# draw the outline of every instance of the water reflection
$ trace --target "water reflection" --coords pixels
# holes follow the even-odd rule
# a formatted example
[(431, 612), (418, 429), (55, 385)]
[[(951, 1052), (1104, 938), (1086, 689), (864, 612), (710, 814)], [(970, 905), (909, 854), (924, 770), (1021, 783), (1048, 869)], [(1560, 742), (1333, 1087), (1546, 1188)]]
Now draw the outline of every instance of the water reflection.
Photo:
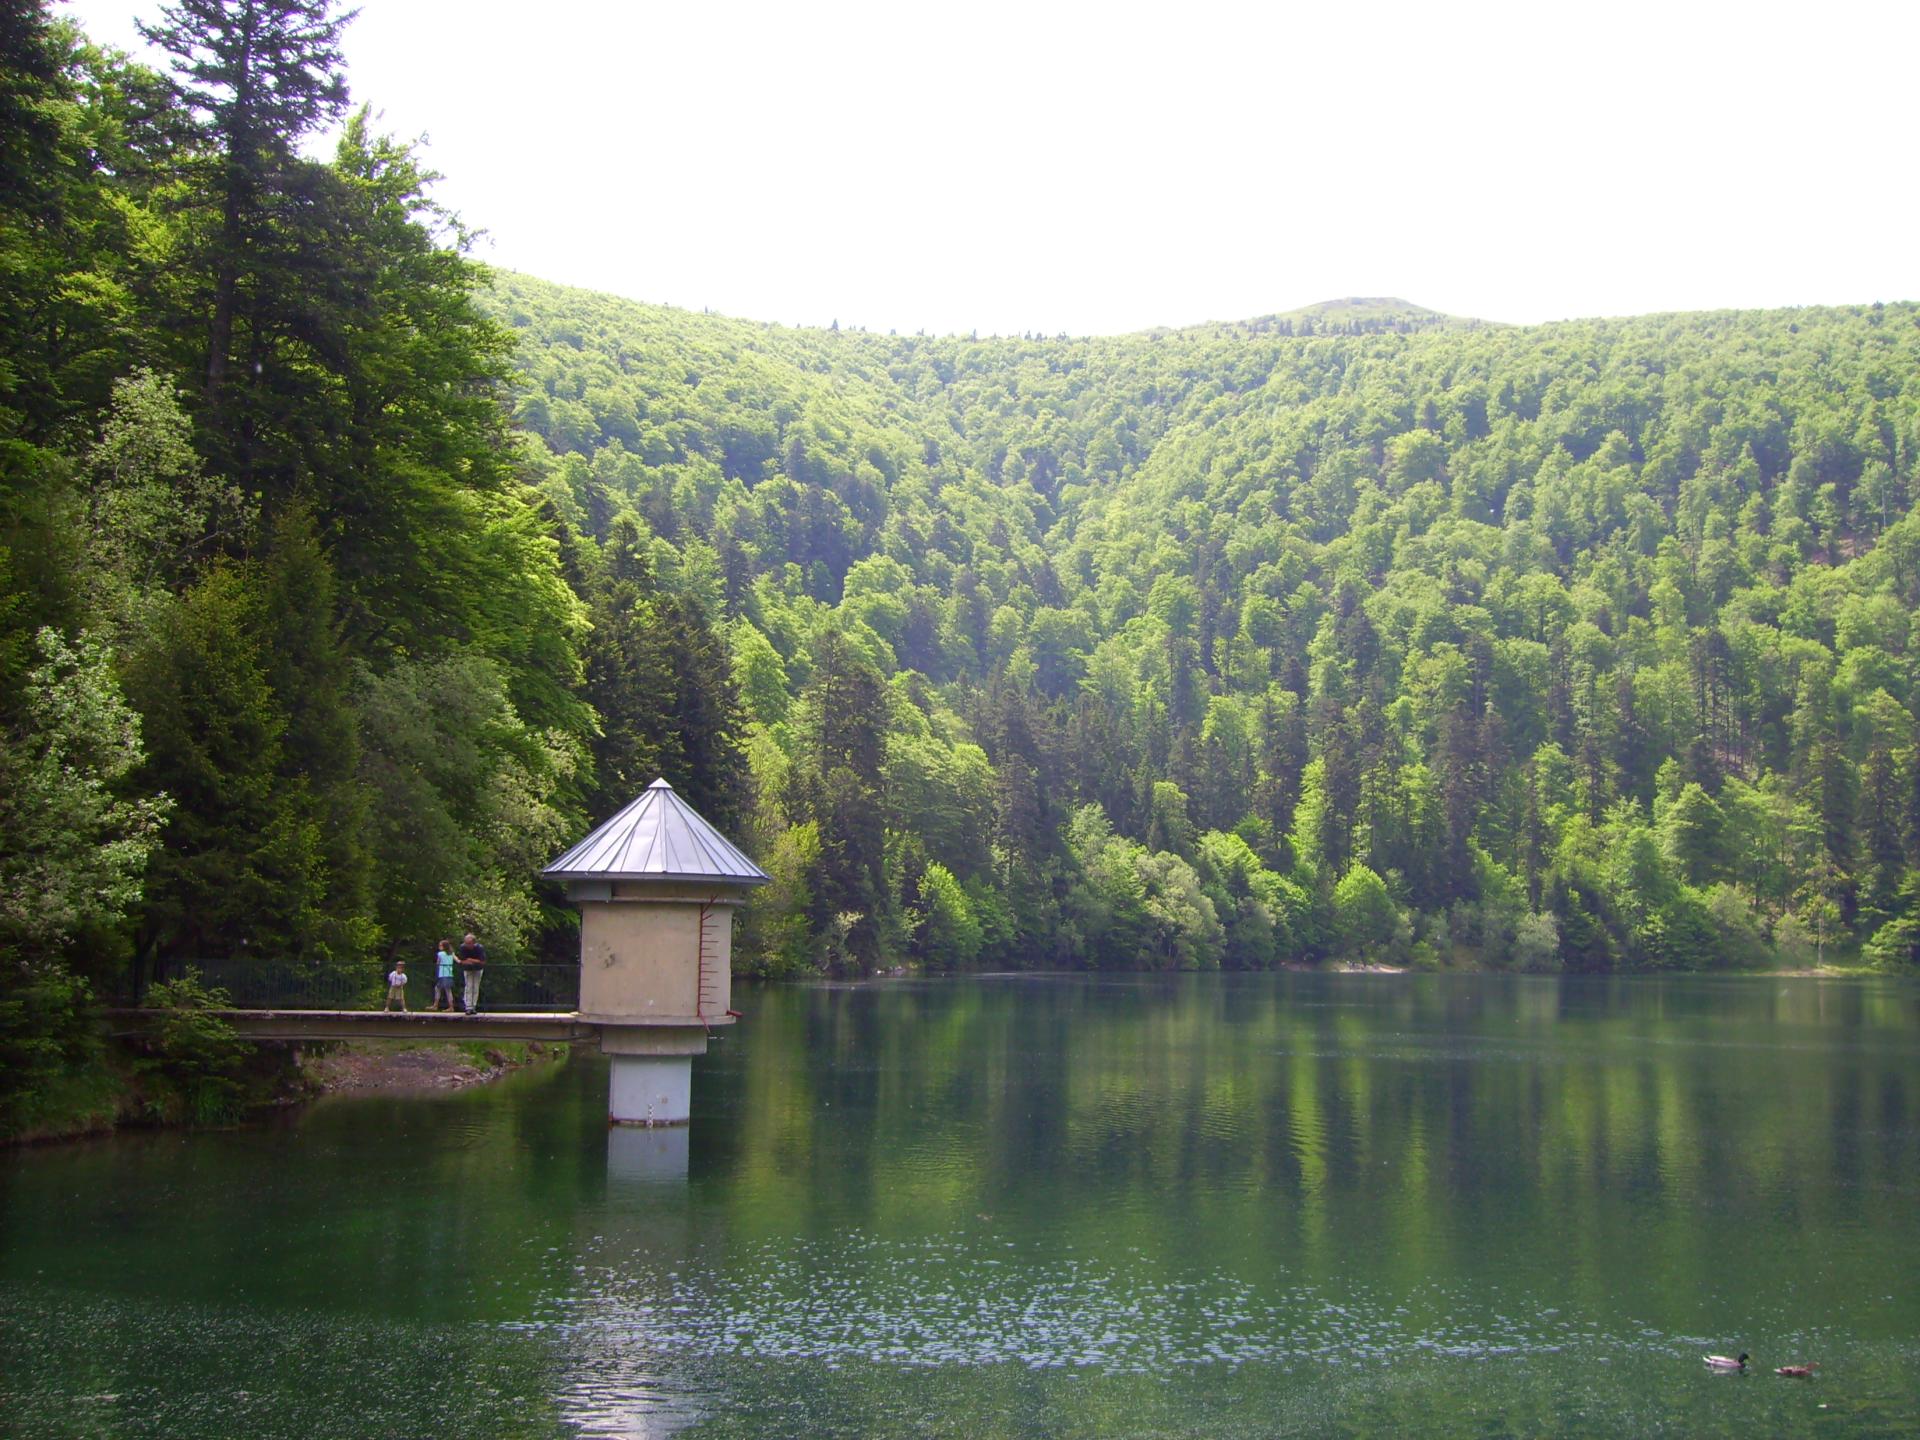
[(1916, 1250), (1901, 1217), (1916, 1188), (1914, 991), (1877, 983), (1285, 977), (1120, 980), (1018, 979), (967, 988), (913, 985), (760, 994), (741, 1044), (709, 1073), (709, 1116), (728, 1131), (728, 1207), (736, 1225), (726, 1267), (697, 1273), (683, 1292), (670, 1344), (686, 1352), (909, 1367), (994, 1366), (1163, 1375), (1169, 1367), (1248, 1369), (1384, 1363), (1396, 1356), (1526, 1358), (1562, 1376), (1576, 1353), (1621, 1365), (1671, 1362), (1736, 1335), (1786, 1352), (1885, 1343), (1902, 1355), (1916, 1312), (1883, 1278), (1911, 1272)]
[(634, 1183), (645, 1184), (684, 1181), (688, 1173), (691, 1131), (685, 1126), (655, 1127), (609, 1126), (606, 1144), (609, 1185)]
[(1426, 982), (1373, 977), (1258, 977), (1128, 985), (1025, 981), (975, 991), (771, 992), (756, 1011), (751, 1039), (708, 1072), (708, 1109), (733, 1136), (729, 1165), (744, 1198), (831, 1210), (839, 1220), (916, 1227), (964, 1219), (969, 1207), (1031, 1198), (1035, 1219), (1053, 1225), (1097, 1200), (1104, 1225), (1133, 1208), (1194, 1207), (1225, 1217), (1250, 1205), (1295, 1213), (1333, 1195), (1344, 1199), (1330, 1231), (1413, 1222), (1458, 1234), (1482, 1228), (1473, 1199), (1493, 1200), (1501, 1226), (1552, 1218), (1575, 1191), (1676, 1208), (1736, 1194), (1790, 1195), (1823, 1216), (1851, 1213), (1863, 1188), (1906, 1183), (1914, 1169), (1912, 995), (1854, 985), (1838, 1004), (1823, 985), (1586, 985), (1559, 980)]
[[(1913, 1208), (1920, 1185), (1920, 993), (1896, 982), (1266, 976), (1001, 980), (742, 991), (747, 1020), (697, 1066), (690, 1129), (606, 1130), (603, 1062), (591, 1057), (459, 1097), (324, 1104), (289, 1125), (211, 1137), (153, 1136), (13, 1157), (0, 1170), (0, 1412), (19, 1433), (225, 1434), (237, 1414), (252, 1435), (459, 1433), (516, 1435), (1526, 1433), (1899, 1433), (1920, 1428)], [(1816, 1385), (1702, 1379), (1696, 1355), (1707, 1348), (1825, 1363)]]

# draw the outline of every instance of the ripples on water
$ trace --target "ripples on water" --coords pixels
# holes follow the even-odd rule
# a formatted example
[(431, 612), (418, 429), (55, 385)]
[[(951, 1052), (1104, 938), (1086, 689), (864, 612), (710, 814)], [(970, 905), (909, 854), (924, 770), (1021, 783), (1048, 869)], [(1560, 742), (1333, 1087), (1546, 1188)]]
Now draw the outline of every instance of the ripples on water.
[[(1895, 991), (1888, 1019), (1844, 996), (1824, 1030), (1798, 991), (1714, 1021), (1685, 985), (1629, 989), (1625, 1003), (1513, 983), (1344, 985), (1303, 979), (1162, 986), (1117, 980), (754, 992), (749, 1022), (697, 1072), (698, 1124), (685, 1150), (607, 1142), (597, 1062), (442, 1101), (325, 1104), (286, 1129), (46, 1151), (0, 1173), (0, 1435), (243, 1435), (808, 1436), (1720, 1435), (1920, 1433), (1913, 1195), (1920, 1189), (1920, 1081), (1910, 1004)], [(1767, 1361), (1822, 1359), (1814, 1384), (1705, 1374), (1700, 1352), (1745, 1348)], [(661, 1151), (686, 1179), (642, 1181), (614, 1152)]]
[[(726, 1273), (643, 1277), (616, 1266), (583, 1277), (583, 1289), (529, 1328), (548, 1328), (584, 1353), (613, 1355), (634, 1347), (659, 1353), (833, 1362), (871, 1361), (911, 1368), (1013, 1364), (1029, 1368), (1088, 1367), (1109, 1374), (1162, 1374), (1172, 1368), (1253, 1363), (1358, 1363), (1424, 1352), (1465, 1358), (1552, 1352), (1596, 1341), (1595, 1331), (1550, 1311), (1526, 1318), (1490, 1313), (1420, 1321), (1405, 1302), (1348, 1290), (1335, 1297), (1310, 1284), (1273, 1294), (1222, 1272), (1159, 1284), (1106, 1264), (983, 1255), (972, 1245), (923, 1242), (907, 1246), (851, 1236), (831, 1245), (780, 1246), (779, 1253), (730, 1254)], [(1650, 1330), (1630, 1341), (1631, 1352), (1673, 1353), (1674, 1343)], [(853, 1264), (860, 1270), (858, 1287), (821, 1285), (820, 1277)], [(1423, 1313), (1444, 1315), (1449, 1307), (1443, 1294), (1419, 1297)]]

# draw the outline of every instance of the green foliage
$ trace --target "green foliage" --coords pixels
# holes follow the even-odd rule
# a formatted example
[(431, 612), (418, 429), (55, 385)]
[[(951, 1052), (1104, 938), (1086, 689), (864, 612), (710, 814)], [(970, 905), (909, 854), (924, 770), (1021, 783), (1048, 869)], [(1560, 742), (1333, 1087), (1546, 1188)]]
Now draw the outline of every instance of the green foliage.
[(809, 880), (820, 864), (819, 827), (811, 820), (796, 825), (781, 827), (756, 850), (763, 870), (770, 876), (770, 883), (752, 892), (743, 913), (741, 929), (736, 942), (736, 968), (746, 973), (774, 977), (816, 972), (820, 965), (808, 921), (814, 910)]
[(103, 620), (137, 636), (150, 620), (151, 610), (222, 548), (244, 544), (255, 533), (255, 510), (235, 487), (206, 475), (203, 461), (192, 446), (191, 422), (173, 382), (145, 367), (114, 383), (112, 403), (99, 438), (86, 457), (91, 606)]
[(1227, 932), (1195, 869), (1177, 854), (1154, 850), (1114, 834), (1098, 806), (1088, 805), (1077, 811), (1069, 827), (1068, 852), (1080, 877), (1070, 894), (1066, 908), (1070, 954), (1077, 962), (1098, 968), (1188, 970), (1219, 967), (1227, 946)]
[(916, 950), (930, 970), (951, 971), (966, 969), (979, 955), (983, 940), (982, 927), (974, 914), (971, 901), (952, 873), (938, 863), (928, 866), (920, 881), (922, 904), (916, 936)]
[(1147, 938), (1143, 954), (1150, 968), (1185, 970), (1218, 968), (1226, 937), (1212, 901), (1204, 892), (1196, 872), (1180, 855), (1162, 851), (1136, 851), (1132, 859), (1141, 881), (1147, 922)]
[(1901, 909), (1899, 914), (1882, 925), (1871, 938), (1862, 953), (1862, 960), (1876, 969), (1910, 972), (1920, 968), (1920, 870), (1908, 872), (1901, 889)]
[(59, 964), (0, 957), (0, 1141), (31, 1136), (45, 1128), (100, 1128), (113, 1119), (114, 1105), (110, 1087), (99, 1084), (102, 1046), (94, 1023), (89, 983)]
[(236, 955), (245, 946), (297, 949), (319, 941), (326, 884), (320, 830), (308, 784), (284, 779), (288, 712), (269, 681), (261, 589), (256, 573), (245, 567), (216, 568), (163, 613), (150, 641), (129, 663), (128, 692), (143, 714), (148, 755), (141, 773), (144, 788), (170, 796), (174, 803), (164, 845), (155, 855), (143, 914), (146, 946), (189, 955)]
[(418, 946), (442, 933), (472, 930), (486, 937), (490, 952), (511, 959), (540, 919), (527, 879), (564, 847), (574, 824), (559, 801), (581, 762), (578, 747), (561, 731), (535, 732), (514, 709), (500, 665), (470, 654), (437, 661), (397, 664), (382, 673), (361, 669), (354, 696), (362, 734), (360, 773), (373, 802), (372, 856), (380, 877), (380, 925), (394, 943)]
[(815, 824), (819, 851), (808, 880), (811, 925), (831, 968), (841, 971), (868, 969), (880, 958), (882, 936), (892, 916), (892, 899), (885, 878), (883, 793), (886, 693), (880, 674), (838, 628), (829, 628), (818, 639), (812, 653), (812, 680), (802, 700), (800, 763), (790, 772), (787, 808), (792, 822)]
[[(592, 628), (586, 647), (586, 692), (600, 718), (602, 728), (591, 744), (598, 784), (591, 808), (598, 818), (614, 813), (657, 778), (666, 778), (686, 801), (725, 832), (736, 829), (746, 814), (745, 765), (740, 742), (745, 723), (734, 666), (724, 635), (692, 597), (663, 591), (656, 581), (650, 548), (639, 526), (629, 517), (620, 518), (602, 552), (597, 582), (589, 585)], [(778, 665), (778, 658), (750, 626), (745, 627), (760, 643), (751, 663)]]
[[(146, 39), (173, 57), (177, 97), (195, 124), (195, 139), (215, 160), (192, 197), (205, 211), (204, 221), (187, 232), (200, 238), (210, 314), (206, 368), (209, 398), (223, 421), (245, 415), (259, 390), (249, 384), (240, 396), (230, 394), (227, 378), (237, 356), (260, 355), (274, 328), (274, 305), (301, 302), (297, 288), (290, 294), (288, 256), (275, 240), (278, 214), (299, 191), (307, 170), (292, 153), (299, 137), (341, 114), (348, 99), (338, 40), (346, 18), (333, 15), (333, 0), (180, 0), (162, 8), (160, 22), (140, 27)], [(252, 469), (246, 448), (233, 446), (243, 477)], [(222, 438), (238, 438), (223, 424)]]
[(1761, 932), (1755, 906), (1750, 898), (1735, 885), (1723, 882), (1714, 886), (1702, 896), (1708, 924), (1714, 937), (1715, 964), (1731, 967), (1752, 968), (1765, 964), (1769, 957), (1767, 944)]
[(1367, 866), (1356, 863), (1338, 883), (1332, 895), (1335, 933), (1343, 952), (1354, 957), (1375, 960), (1386, 958), (1394, 941), (1401, 917), (1381, 877)]
[(364, 840), (372, 798), (362, 779), (359, 719), (352, 706), (352, 662), (337, 619), (337, 590), (332, 567), (320, 545), (307, 506), (294, 501), (275, 517), (260, 575), (262, 635), (266, 680), (287, 714), (278, 776), (283, 791), (305, 797), (319, 852), (317, 878), (323, 890), (306, 932), (313, 955), (346, 962), (369, 952), (380, 932), (372, 907), (374, 859)]
[(1292, 878), (1270, 870), (1243, 836), (1213, 830), (1199, 839), (1197, 865), (1205, 890), (1224, 929), (1221, 964), (1232, 969), (1262, 969), (1303, 958), (1315, 944), (1317, 931), (1310, 892)]
[(104, 404), (110, 382), (153, 340), (140, 321), (132, 292), (142, 269), (143, 215), (122, 203), (122, 189), (146, 186), (153, 167), (152, 148), (176, 137), (177, 121), (163, 94), (164, 81), (94, 49), (64, 25), (56, 26), (44, 2), (9, 6), (0, 56), (0, 306), (0, 480), (31, 468), (37, 451), (70, 445), (77, 422)]
[(460, 1043), (456, 1049), (475, 1067), (493, 1069), (525, 1067), (547, 1058), (562, 1060), (570, 1053), (570, 1045), (539, 1042), (486, 1041)]
[[(1147, 890), (1176, 872), (1133, 865), (1126, 843), (1187, 860), (1215, 910), (1225, 964), (1325, 954), (1334, 886), (1357, 862), (1383, 878), (1402, 913), (1384, 949), (1419, 943), (1488, 962), (1599, 968), (1752, 963), (1788, 917), (1824, 949), (1855, 944), (1899, 910), (1898, 876), (1915, 843), (1888, 796), (1905, 797), (1911, 739), (1907, 612), (1920, 600), (1920, 533), (1912, 530), (1914, 375), (1920, 363), (1912, 306), (1589, 322), (1524, 330), (1311, 316), (1145, 337), (978, 342), (799, 331), (619, 303), (505, 275), (494, 313), (524, 337), (518, 414), (561, 457), (575, 514), (598, 536), (632, 512), (653, 530), (662, 572), (715, 555), (755, 717), (776, 728), (811, 685), (816, 639), (831, 628), (872, 665), (916, 681), (914, 711), (888, 714), (880, 800), (893, 872), (854, 898), (811, 896), (814, 927), (877, 903), (880, 936), (931, 863), (1002, 895), (1017, 932), (1005, 963), (1101, 963), (1108, 946), (1150, 946)], [(995, 797), (991, 867), (968, 857), (979, 833), (965, 783), (938, 759), (977, 744)], [(1239, 833), (1266, 868), (1259, 886), (1196, 848), (1207, 832)], [(804, 724), (783, 743), (804, 777), (820, 771)], [(1101, 840), (1068, 820), (1091, 803), (1111, 828)], [(1852, 718), (1877, 693), (1905, 718)]]
[(1069, 826), (1067, 847), (1078, 880), (1067, 900), (1068, 931), (1075, 958), (1092, 968), (1126, 968), (1147, 942), (1146, 888), (1136, 860), (1145, 853), (1143, 847), (1115, 835), (1099, 806), (1090, 804), (1078, 809)]
[(50, 628), (38, 634), (39, 664), (26, 675), (17, 728), (0, 732), (0, 955), (53, 956), (82, 932), (115, 928), (142, 898), (142, 878), (171, 805), (165, 793), (128, 797), (118, 791), (143, 758), (140, 723), (123, 698), (105, 647), (90, 639), (72, 647)]
[(1545, 972), (1559, 968), (1559, 928), (1552, 914), (1528, 912), (1517, 924), (1512, 944), (1512, 953), (1516, 967), (1526, 971)]
[(229, 1022), (209, 1012), (230, 1006), (230, 997), (222, 988), (201, 986), (197, 972), (189, 968), (181, 977), (151, 985), (144, 1002), (157, 1013), (156, 1026), (138, 1070), (146, 1077), (146, 1105), (153, 1118), (205, 1127), (231, 1123), (242, 1111), (246, 1090), (244, 1072), (253, 1047), (239, 1037)]
[(1719, 805), (1697, 783), (1689, 781), (1668, 809), (1663, 823), (1668, 852), (1689, 884), (1707, 884), (1725, 873), (1732, 858), (1727, 845), (1727, 823)]
[[(0, 216), (0, 766), (20, 777), (7, 791), (66, 837), (41, 836), (25, 814), (0, 837), (15, 899), (26, 876), (42, 917), (14, 926), (44, 960), (80, 928), (92, 953), (110, 954), (133, 933), (137, 970), (183, 957), (273, 951), (353, 967), (381, 944), (478, 921), (510, 952), (540, 921), (532, 874), (575, 829), (587, 783), (582, 750), (597, 724), (581, 681), (584, 578), (568, 570), (571, 537), (520, 477), (499, 399), (511, 340), (478, 309), (486, 275), (463, 255), (467, 234), (428, 195), (432, 179), (410, 147), (375, 134), (365, 114), (349, 117), (330, 161), (302, 157), (300, 139), (346, 113), (338, 12), (328, 0), (180, 0), (149, 31), (177, 65), (171, 79), (89, 49), (27, 7), (1, 103), (17, 118)], [(48, 790), (81, 706), (62, 719), (29, 702), (36, 630), (111, 640), (62, 682), (95, 697), (98, 742), (120, 684), (134, 710), (115, 746), (143, 763), (85, 765)], [(396, 720), (420, 675), (471, 677), (440, 725)], [(439, 732), (430, 776), (397, 781), (368, 744), (434, 749), (419, 731)], [(694, 725), (725, 773), (724, 727), (703, 714)], [(445, 843), (424, 858), (393, 838), (412, 825)], [(139, 837), (171, 808), (159, 848)], [(420, 819), (381, 809), (427, 799)]]

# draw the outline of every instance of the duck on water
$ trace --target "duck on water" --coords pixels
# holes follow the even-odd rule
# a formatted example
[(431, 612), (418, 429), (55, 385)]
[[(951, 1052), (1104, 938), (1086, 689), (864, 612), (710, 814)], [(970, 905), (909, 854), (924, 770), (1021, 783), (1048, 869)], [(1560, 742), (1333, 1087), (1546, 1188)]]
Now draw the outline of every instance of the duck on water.
[[(1703, 1362), (1708, 1368), (1716, 1371), (1745, 1373), (1751, 1356), (1747, 1352), (1743, 1352), (1737, 1358), (1714, 1354), (1703, 1356)], [(1774, 1374), (1789, 1378), (1812, 1378), (1814, 1371), (1819, 1368), (1819, 1361), (1800, 1364), (1792, 1364), (1776, 1367)]]

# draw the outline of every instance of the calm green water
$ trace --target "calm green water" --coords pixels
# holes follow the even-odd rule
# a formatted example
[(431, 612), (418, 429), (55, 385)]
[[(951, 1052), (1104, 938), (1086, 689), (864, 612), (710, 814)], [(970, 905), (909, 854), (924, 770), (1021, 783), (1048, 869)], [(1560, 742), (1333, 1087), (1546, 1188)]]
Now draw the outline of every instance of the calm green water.
[[(1920, 988), (1888, 982), (1735, 979), (1578, 982), (1510, 977), (1049, 978), (748, 991), (745, 1021), (695, 1068), (696, 1117), (678, 1179), (658, 1137), (604, 1132), (604, 1064), (589, 1057), (477, 1092), (414, 1100), (334, 1099), (271, 1127), (213, 1136), (152, 1135), (17, 1154), (0, 1161), (0, 1433), (24, 1436), (770, 1436), (1769, 1435), (1914, 1435), (1920, 1413)], [(1709, 1375), (1698, 1354), (1743, 1349), (1765, 1364), (1820, 1359), (1817, 1381)]]

